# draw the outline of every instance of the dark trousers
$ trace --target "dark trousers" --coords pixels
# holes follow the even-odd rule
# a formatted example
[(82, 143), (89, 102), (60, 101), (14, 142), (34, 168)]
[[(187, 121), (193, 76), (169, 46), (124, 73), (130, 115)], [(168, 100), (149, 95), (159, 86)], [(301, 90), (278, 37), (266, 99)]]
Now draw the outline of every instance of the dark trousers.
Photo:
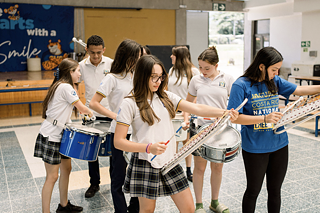
[[(90, 180), (90, 184), (93, 185), (99, 185), (100, 183), (100, 176), (99, 165), (99, 161), (97, 157), (97, 160), (92, 162), (88, 162), (89, 172)], [(105, 121), (111, 121), (113, 120), (107, 117), (96, 117), (96, 120)], [(110, 160), (111, 162), (111, 159)]]
[[(139, 211), (139, 202), (137, 197), (131, 197), (130, 202), (128, 207), (127, 205), (124, 194), (122, 190), (126, 174), (127, 163), (123, 155), (123, 151), (115, 148), (114, 145), (114, 135), (112, 132), (111, 137), (111, 146), (112, 158), (111, 165), (112, 163), (111, 176), (111, 193), (112, 195), (115, 212), (116, 213), (128, 213), (126, 212), (134, 213), (138, 213)], [(131, 135), (127, 135), (127, 139), (129, 139)]]
[(254, 213), (255, 211), (256, 201), (261, 189), (263, 182), (265, 174), (266, 176), (266, 182), (268, 194), (268, 212), (273, 213), (279, 213), (281, 205), (281, 187), (285, 177), (287, 169), (288, 163), (288, 146), (281, 149), (274, 152), (268, 153), (250, 153), (242, 150), (242, 152), (245, 168), (247, 180), (247, 187), (245, 193), (243, 197), (242, 208), (242, 213)]

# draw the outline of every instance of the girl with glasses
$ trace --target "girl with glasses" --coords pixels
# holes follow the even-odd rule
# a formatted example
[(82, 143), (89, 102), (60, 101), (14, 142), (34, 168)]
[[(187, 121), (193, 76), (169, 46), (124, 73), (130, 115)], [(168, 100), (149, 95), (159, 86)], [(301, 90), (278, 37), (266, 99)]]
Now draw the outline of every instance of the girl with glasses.
[[(230, 93), (232, 84), (234, 80), (232, 76), (218, 70), (218, 65), (219, 59), (217, 51), (214, 47), (210, 47), (202, 52), (198, 57), (199, 67), (201, 74), (192, 78), (190, 83), (186, 100), (191, 102), (195, 101), (200, 104), (205, 104), (222, 109), (227, 108), (227, 100)], [(229, 213), (229, 208), (218, 201), (219, 194), (222, 178), (223, 163), (210, 162), (211, 172), (211, 176), (210, 180), (211, 186), (211, 203), (209, 207), (212, 210), (219, 213)], [(196, 213), (204, 213), (206, 212), (203, 207), (202, 198), (203, 184), (204, 174), (207, 164), (207, 160), (203, 159), (197, 152), (194, 152), (194, 162), (193, 183), (196, 201)], [(214, 122), (211, 120), (205, 120), (201, 118), (197, 118), (198, 128), (207, 123)], [(196, 135), (196, 128), (193, 132), (191, 128), (190, 132), (190, 136)]]
[[(139, 197), (140, 212), (154, 212), (157, 198), (163, 196), (171, 196), (180, 212), (189, 213), (194, 213), (194, 208), (193, 201), (188, 182), (180, 165), (176, 166), (163, 176), (160, 170), (166, 162), (172, 158), (176, 152), (176, 147), (175, 138), (165, 146), (166, 141), (174, 135), (172, 120), (175, 116), (175, 112), (179, 110), (202, 116), (216, 117), (220, 117), (224, 114), (225, 110), (203, 105), (187, 102), (171, 92), (164, 90), (167, 86), (168, 80), (167, 74), (163, 65), (155, 56), (149, 55), (141, 57), (137, 63), (133, 84), (132, 94), (124, 99), (118, 112), (114, 142), (115, 147), (124, 151), (133, 152), (130, 163), (128, 168), (123, 191), (129, 193), (131, 197)], [(125, 138), (130, 125), (132, 128), (132, 142)], [(237, 119), (239, 113), (230, 109), (231, 120)], [(155, 154), (157, 157), (151, 160)]]
[[(199, 70), (192, 64), (191, 59), (190, 52), (186, 46), (178, 46), (172, 48), (172, 54), (170, 57), (172, 60), (173, 67), (169, 71), (168, 87), (168, 91), (172, 92), (177, 95), (184, 99), (186, 99), (188, 91), (188, 87), (191, 80), (193, 76), (200, 74)], [(186, 163), (186, 169), (187, 179), (192, 182), (193, 178), (192, 177), (191, 167), (192, 155), (190, 155), (185, 159)], [(189, 137), (182, 143), (184, 144), (188, 141)]]

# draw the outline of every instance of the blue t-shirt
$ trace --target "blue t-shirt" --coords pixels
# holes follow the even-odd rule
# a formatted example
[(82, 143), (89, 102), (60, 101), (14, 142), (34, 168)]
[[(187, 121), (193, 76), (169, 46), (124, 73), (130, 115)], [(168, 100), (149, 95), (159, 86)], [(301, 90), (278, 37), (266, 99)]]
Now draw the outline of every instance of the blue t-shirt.
[[(278, 93), (273, 95), (266, 87), (265, 83), (261, 82), (256, 83), (251, 86), (251, 82), (249, 78), (245, 77), (241, 77), (236, 80), (232, 86), (228, 105), (228, 109), (237, 108), (242, 103), (245, 98), (248, 98), (248, 101), (243, 108), (239, 110), (239, 113), (256, 116), (267, 115), (275, 111), (279, 111), (279, 99), (278, 94), (279, 94), (285, 97), (289, 97), (295, 90), (297, 86), (275, 75), (274, 81), (278, 89)], [(251, 153), (264, 153), (273, 152), (282, 148), (288, 144), (288, 137), (286, 132), (279, 134), (274, 134), (273, 130), (274, 124), (268, 123), (258, 123), (260, 124), (248, 125), (241, 125), (242, 149)], [(278, 129), (279, 130), (283, 129), (283, 127)]]

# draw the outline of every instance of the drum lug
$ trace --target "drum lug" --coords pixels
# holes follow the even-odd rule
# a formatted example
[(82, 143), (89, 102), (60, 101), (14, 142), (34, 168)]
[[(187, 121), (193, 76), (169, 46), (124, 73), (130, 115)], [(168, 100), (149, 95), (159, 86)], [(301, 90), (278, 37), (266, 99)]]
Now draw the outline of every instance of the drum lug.
[(71, 131), (69, 136), (70, 138), (71, 139), (72, 139), (74, 135), (74, 131)]
[(94, 140), (94, 139), (93, 135), (90, 140), (90, 144), (92, 144)]

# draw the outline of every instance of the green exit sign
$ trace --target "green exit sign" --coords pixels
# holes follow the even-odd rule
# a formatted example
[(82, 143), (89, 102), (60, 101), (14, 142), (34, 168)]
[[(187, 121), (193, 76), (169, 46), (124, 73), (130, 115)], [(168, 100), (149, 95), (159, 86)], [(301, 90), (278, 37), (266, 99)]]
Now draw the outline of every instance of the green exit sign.
[(226, 5), (222, 3), (213, 3), (212, 8), (213, 11), (226, 11)]
[(311, 43), (310, 41), (301, 41), (301, 47), (310, 47)]

